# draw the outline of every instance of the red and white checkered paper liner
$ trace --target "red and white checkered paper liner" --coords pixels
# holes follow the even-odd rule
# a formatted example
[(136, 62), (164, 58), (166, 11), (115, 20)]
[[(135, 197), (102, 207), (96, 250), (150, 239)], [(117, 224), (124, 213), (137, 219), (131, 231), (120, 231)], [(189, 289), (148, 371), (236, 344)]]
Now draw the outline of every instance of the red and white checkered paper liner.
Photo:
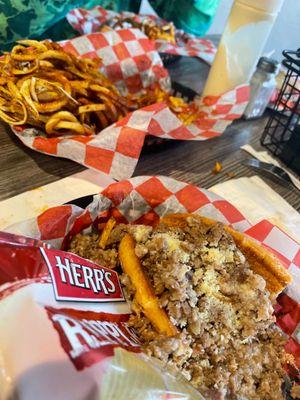
[[(89, 10), (78, 8), (70, 11), (67, 16), (67, 20), (73, 28), (82, 34), (89, 34), (99, 31), (100, 27), (109, 20), (117, 16), (129, 17), (134, 19), (136, 22), (140, 22), (146, 18), (150, 18), (155, 21), (162, 21), (160, 18), (153, 15), (139, 15), (127, 12), (123, 12), (119, 14), (113, 11), (107, 10), (99, 6), (97, 6)], [(205, 61), (211, 65), (217, 50), (214, 44), (209, 39), (202, 39), (190, 34), (184, 34), (184, 39), (180, 40), (182, 32), (176, 29), (176, 35), (179, 39), (177, 44), (173, 44), (163, 40), (155, 40), (155, 45), (158, 52), (184, 56), (197, 57)]]
[(46, 241), (56, 247), (63, 247), (70, 237), (88, 227), (93, 223), (106, 220), (111, 214), (120, 222), (152, 224), (160, 217), (170, 213), (197, 213), (214, 219), (229, 225), (238, 230), (248, 234), (276, 254), (293, 276), (294, 280), (282, 294), (278, 297), (275, 309), (278, 325), (288, 337), (287, 350), (295, 356), (298, 366), (300, 366), (300, 245), (277, 227), (265, 220), (252, 227), (246, 219), (233, 205), (211, 192), (170, 178), (159, 176), (142, 176), (112, 184), (102, 191), (85, 210), (73, 205), (67, 205), (50, 208), (35, 219), (23, 222), (10, 228), (11, 232)]
[[(221, 135), (228, 125), (235, 119), (241, 116), (247, 103), (249, 92), (248, 86), (242, 86), (219, 97), (212, 97), (198, 100), (199, 108), (202, 112), (203, 117), (187, 127), (175, 116), (165, 104), (161, 103), (152, 105), (135, 111), (116, 123), (103, 130), (96, 135), (88, 136), (71, 136), (49, 137), (44, 133), (32, 128), (25, 127), (16, 127), (12, 130), (24, 144), (30, 148), (49, 155), (68, 158), (85, 166), (105, 173), (118, 180), (125, 179), (131, 177), (138, 161), (146, 135), (149, 134), (168, 139), (195, 140), (204, 140)], [(153, 44), (141, 31), (134, 29), (118, 30), (86, 35), (62, 42), (63, 47), (68, 51), (80, 57), (101, 57), (103, 61), (102, 71), (120, 90), (123, 94), (129, 93), (137, 93), (157, 82), (163, 89), (169, 89), (170, 85), (169, 77)]]
[(168, 71), (164, 68), (161, 60), (152, 42), (138, 29), (123, 29), (116, 31), (109, 31), (101, 33), (92, 33), (61, 42), (60, 43), (65, 50), (79, 57), (102, 58), (102, 65), (100, 69), (120, 91), (124, 96), (128, 93), (134, 94), (138, 94), (144, 89), (149, 87), (154, 83), (158, 83), (160, 87), (166, 90), (170, 90), (170, 81)]

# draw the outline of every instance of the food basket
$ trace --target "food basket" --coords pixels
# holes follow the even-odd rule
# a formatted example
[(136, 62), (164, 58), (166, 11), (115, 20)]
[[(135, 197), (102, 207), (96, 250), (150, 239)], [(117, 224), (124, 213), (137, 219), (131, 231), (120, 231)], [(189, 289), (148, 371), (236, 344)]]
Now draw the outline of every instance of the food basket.
[[(294, 277), (294, 282), (278, 297), (276, 308), (277, 323), (287, 336), (286, 350), (294, 354), (299, 364), (299, 345), (297, 337), (297, 327), (300, 318), (297, 310), (299, 278), (300, 245), (267, 220), (252, 226), (238, 210), (225, 200), (206, 190), (170, 178), (159, 176), (143, 176), (112, 184), (103, 190), (99, 195), (71, 202), (72, 204), (50, 208), (36, 218), (16, 225), (7, 229), (12, 233), (34, 238), (52, 247), (52, 252), (45, 248), (42, 252), (49, 261), (50, 269), (57, 276), (56, 257), (63, 257), (58, 249), (67, 247), (71, 237), (80, 232), (86, 232), (92, 225), (96, 226), (114, 216), (116, 221), (152, 225), (161, 217), (170, 213), (191, 212), (220, 221), (254, 238), (277, 255)], [(65, 326), (63, 321), (69, 321), (73, 327), (91, 320), (104, 318), (90, 309), (87, 301), (82, 311), (79, 303), (62, 303), (59, 311), (57, 302), (50, 304), (41, 299), (38, 304), (24, 295), (30, 290), (27, 286), (33, 284), (37, 298), (48, 291), (53, 289), (49, 284), (44, 263), (42, 270), (38, 263), (35, 268), (25, 268), (21, 282), (15, 279), (19, 271), (14, 269), (13, 274), (3, 274), (7, 282), (12, 279), (12, 286), (4, 287), (4, 292), (0, 296), (12, 299), (4, 309), (7, 313), (7, 327), (15, 320), (12, 313), (21, 312), (23, 324), (23, 334), (19, 341), (22, 351), (17, 354), (13, 349), (14, 344), (7, 330), (0, 333), (0, 340), (5, 340), (12, 350), (4, 355), (10, 359), (9, 365), (19, 365), (20, 359), (26, 374), (21, 381), (23, 389), (29, 393), (32, 387), (43, 388), (43, 399), (51, 400), (46, 377), (56, 378), (58, 399), (70, 400), (77, 390), (80, 399), (97, 399), (104, 383), (106, 396), (118, 393), (117, 400), (123, 400), (122, 394), (130, 397), (136, 387), (145, 388), (142, 377), (145, 365), (136, 360), (141, 374), (128, 388), (120, 375), (107, 376), (105, 366), (109, 366), (111, 361), (117, 365), (123, 365), (123, 372), (127, 371), (127, 362), (117, 348), (115, 354), (116, 359), (111, 360), (112, 350), (110, 346), (104, 354), (95, 342), (85, 335), (81, 342), (74, 342), (70, 348), (70, 336), (60, 327)], [(160, 372), (166, 386), (160, 394), (178, 393), (179, 399), (202, 399), (201, 395), (188, 397), (186, 392), (179, 385), (175, 391), (174, 381), (168, 379)], [(40, 322), (43, 335), (39, 335), (39, 329), (29, 330), (35, 339), (30, 346), (26, 345), (27, 335), (31, 320)], [(57, 295), (71, 298), (77, 288), (68, 293), (65, 285), (61, 285), (57, 287)], [(19, 387), (13, 371), (8, 369), (5, 374), (11, 375), (10, 381), (5, 380), (5, 391), (10, 382)], [(120, 301), (109, 305), (110, 311), (123, 309), (123, 314), (127, 312)], [(67, 253), (70, 261), (80, 265), (80, 257)], [(123, 324), (128, 317), (114, 316), (114, 321)], [(31, 384), (38, 370), (42, 379), (36, 379), (36, 386)], [(148, 361), (149, 374), (153, 375), (152, 364)], [(62, 362), (59, 370), (54, 362), (58, 359)], [(39, 347), (46, 341), (51, 348)], [(139, 397), (131, 398), (145, 398), (146, 393), (140, 393)], [(41, 363), (47, 367), (42, 374)], [(136, 356), (132, 353), (131, 360), (133, 364)], [(30, 241), (35, 247), (39, 243)], [(3, 243), (0, 234), (0, 248)], [(94, 387), (93, 397), (90, 387)], [(98, 387), (93, 386), (96, 379)], [(34, 250), (26, 256), (32, 256)], [(39, 368), (33, 368), (38, 362)], [(105, 324), (109, 322), (106, 315)], [(52, 356), (52, 364), (48, 359)], [(39, 288), (42, 284), (43, 293)], [(85, 393), (91, 393), (87, 398)], [(27, 360), (23, 357), (26, 352)], [(181, 384), (178, 377), (177, 384)], [(89, 293), (94, 298), (95, 294)], [(28, 312), (23, 312), (24, 307)], [(131, 372), (136, 374), (136, 369)], [(115, 372), (121, 371), (117, 368)]]
[[(19, 84), (24, 95), (13, 97), (9, 87), (18, 92), (8, 81), (5, 72), (2, 77), (7, 86), (2, 93), (3, 108), (1, 114), (12, 127), (13, 132), (28, 148), (53, 156), (68, 158), (85, 166), (105, 173), (118, 180), (130, 177), (133, 173), (141, 152), (145, 138), (149, 135), (154, 136), (162, 140), (207, 140), (221, 135), (229, 124), (241, 116), (249, 98), (249, 87), (245, 84), (219, 96), (210, 96), (203, 99), (197, 97), (191, 104), (169, 95), (170, 85), (170, 78), (153, 44), (139, 29), (125, 29), (116, 31), (111, 30), (103, 33), (93, 33), (74, 38), (63, 42), (59, 45), (48, 41), (44, 44), (35, 41), (35, 54), (27, 54), (31, 42), (25, 41), (25, 47), (21, 44), (12, 50), (20, 54), (7, 54), (4, 66), (13, 69), (16, 62), (14, 57), (22, 58), (24, 54), (32, 59), (30, 72), (22, 70), (23, 64), (19, 62), (19, 67), (25, 75)], [(43, 103), (36, 102), (34, 90), (43, 91), (44, 85), (54, 87), (60, 101), (47, 102), (44, 97)], [(38, 57), (47, 57), (54, 62), (55, 75), (44, 70), (54, 65), (47, 60), (37, 65)], [(72, 76), (78, 67), (90, 71), (83, 76), (81, 71), (79, 81)], [(92, 76), (101, 74), (104, 86), (94, 85)], [(106, 86), (112, 84), (119, 90), (119, 94), (114, 93)], [(61, 84), (54, 79), (59, 79), (65, 82), (65, 88), (59, 88)], [(71, 69), (67, 75), (71, 80), (67, 79), (63, 68)], [(16, 116), (12, 106), (20, 111)], [(58, 57), (62, 57), (65, 62), (60, 63)], [(41, 79), (41, 72), (48, 80)], [(70, 85), (74, 97), (70, 96)], [(48, 113), (50, 107), (55, 111)], [(114, 109), (110, 103), (116, 104)], [(100, 65), (100, 72), (96, 65)]]

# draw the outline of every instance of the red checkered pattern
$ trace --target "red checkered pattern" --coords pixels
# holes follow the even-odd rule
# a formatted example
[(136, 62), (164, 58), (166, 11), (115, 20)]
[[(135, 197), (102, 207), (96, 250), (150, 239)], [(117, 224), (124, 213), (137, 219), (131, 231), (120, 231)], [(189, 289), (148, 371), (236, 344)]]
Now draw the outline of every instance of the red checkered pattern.
[[(120, 14), (106, 10), (100, 6), (96, 6), (90, 10), (86, 10), (81, 8), (75, 9), (69, 12), (67, 18), (72, 27), (82, 34), (88, 34), (99, 31), (99, 28), (106, 22), (116, 16), (130, 17), (139, 22), (146, 18), (150, 18), (155, 21), (162, 21), (159, 17), (144, 15), (137, 15), (133, 13), (124, 12)], [(158, 52), (193, 57), (198, 57), (211, 65), (217, 50), (213, 43), (209, 40), (199, 38), (193, 35), (187, 34), (182, 35), (182, 31), (176, 30), (177, 44), (174, 45), (163, 40), (156, 40), (155, 45)]]
[(61, 247), (68, 238), (91, 225), (92, 221), (106, 219), (112, 215), (121, 222), (153, 224), (160, 217), (169, 213), (192, 212), (215, 219), (246, 233), (274, 252), (282, 260), (294, 279), (291, 285), (279, 296), (275, 309), (278, 325), (288, 337), (287, 350), (293, 354), (300, 368), (300, 245), (281, 230), (267, 221), (263, 221), (252, 227), (242, 214), (231, 204), (213, 193), (186, 183), (162, 176), (143, 176), (112, 184), (104, 189), (85, 210), (70, 205), (55, 207), (48, 210), (35, 219), (19, 224), (12, 228), (13, 232), (37, 239), (42, 239), (57, 247)]
[(135, 29), (124, 29), (116, 31), (110, 31), (102, 33), (93, 33), (62, 42), (61, 43), (65, 50), (74, 54), (80, 57), (101, 58), (102, 62), (101, 71), (116, 85), (124, 96), (128, 93), (137, 94), (157, 81), (162, 88), (169, 89), (170, 84), (167, 70), (164, 68), (162, 63), (153, 43), (139, 30)]
[[(14, 132), (25, 145), (40, 152), (54, 156), (68, 158), (85, 166), (105, 173), (119, 180), (128, 178), (132, 175), (139, 158), (145, 137), (148, 134), (169, 139), (194, 140), (204, 140), (221, 135), (228, 125), (236, 118), (241, 116), (247, 103), (249, 88), (245, 87), (240, 87), (222, 96), (197, 100), (202, 117), (189, 126), (184, 126), (165, 104), (155, 104), (133, 112), (121, 120), (95, 135), (87, 137), (79, 136), (69, 136), (50, 138), (33, 128), (19, 127), (12, 128)], [(63, 42), (63, 46), (69, 51), (80, 56), (103, 57), (103, 72), (124, 92), (137, 92), (142, 88), (157, 82), (163, 87), (168, 87), (169, 78), (153, 45), (139, 30), (126, 29), (115, 32), (96, 33), (79, 37)]]
[(295, 356), (297, 365), (300, 369), (300, 247), (298, 243), (279, 228), (266, 220), (264, 220), (244, 232), (253, 237), (270, 250), (281, 260), (293, 277), (293, 281), (279, 297), (276, 304), (275, 313), (278, 325), (289, 338), (287, 345), (287, 351), (292, 352)]
[(118, 14), (113, 11), (107, 10), (101, 7), (94, 7), (93, 9), (87, 10), (79, 8), (78, 9), (74, 9), (67, 15), (67, 19), (71, 26), (76, 30), (82, 34), (89, 33), (97, 32), (100, 26), (102, 25), (108, 20), (114, 17)]
[(165, 53), (177, 55), (182, 56), (196, 57), (202, 59), (210, 65), (212, 64), (217, 50), (215, 46), (210, 40), (206, 39), (202, 39), (190, 34), (185, 34), (185, 41), (178, 44), (173, 44), (166, 41), (160, 40), (155, 41), (157, 51), (160, 53)]

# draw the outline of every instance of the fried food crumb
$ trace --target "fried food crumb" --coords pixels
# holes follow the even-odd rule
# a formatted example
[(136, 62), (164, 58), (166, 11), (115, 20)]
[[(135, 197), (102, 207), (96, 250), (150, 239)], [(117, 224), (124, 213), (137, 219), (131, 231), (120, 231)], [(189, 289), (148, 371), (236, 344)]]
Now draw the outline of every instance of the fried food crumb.
[(236, 175), (236, 173), (232, 172), (227, 172), (226, 175), (230, 178), (234, 178)]
[(222, 164), (220, 162), (216, 162), (214, 167), (212, 171), (213, 174), (218, 174), (222, 169)]

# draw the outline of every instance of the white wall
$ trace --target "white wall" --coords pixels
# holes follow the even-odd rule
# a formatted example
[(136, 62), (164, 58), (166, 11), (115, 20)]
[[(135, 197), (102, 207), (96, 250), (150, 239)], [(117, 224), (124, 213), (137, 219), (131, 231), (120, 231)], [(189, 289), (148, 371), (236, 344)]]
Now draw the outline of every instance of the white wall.
[[(266, 44), (264, 52), (267, 53), (275, 49), (275, 52), (272, 57), (282, 60), (282, 50), (287, 49), (291, 49), (295, 50), (300, 48), (300, 0), (285, 0), (285, 1), (274, 25), (268, 40)], [(233, 0), (221, 0), (216, 16), (208, 33), (211, 34), (220, 34), (222, 33), (233, 2)]]

